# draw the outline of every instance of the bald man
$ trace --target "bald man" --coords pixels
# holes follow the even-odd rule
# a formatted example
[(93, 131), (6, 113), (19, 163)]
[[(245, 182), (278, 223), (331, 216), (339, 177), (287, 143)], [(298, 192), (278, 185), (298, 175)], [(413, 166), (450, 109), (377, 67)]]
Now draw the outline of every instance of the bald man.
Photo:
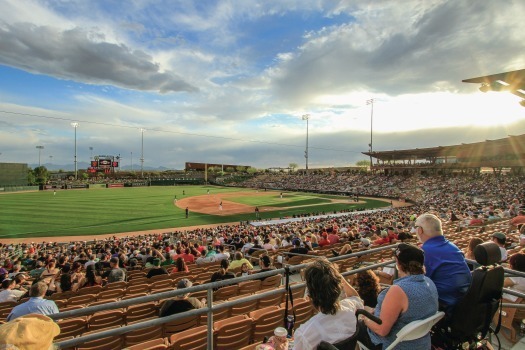
[(425, 253), (425, 269), (426, 276), (434, 282), (437, 288), (439, 296), (440, 307), (447, 312), (466, 294), (471, 282), (471, 273), (465, 261), (463, 253), (452, 243), (444, 238), (441, 222), (437, 216), (428, 213), (420, 216), (415, 220), (414, 229), (419, 241), (423, 243), (422, 248)]

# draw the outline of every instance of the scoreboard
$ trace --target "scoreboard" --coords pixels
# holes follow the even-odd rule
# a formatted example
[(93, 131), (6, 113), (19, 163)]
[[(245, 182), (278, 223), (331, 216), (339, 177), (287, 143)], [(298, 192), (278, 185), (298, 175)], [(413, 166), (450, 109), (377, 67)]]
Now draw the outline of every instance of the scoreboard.
[(93, 173), (99, 172), (103, 172), (107, 174), (114, 172), (115, 168), (119, 168), (119, 162), (120, 158), (119, 156), (115, 157), (115, 156), (100, 155), (94, 157), (94, 160), (92, 160), (88, 169), (88, 172)]

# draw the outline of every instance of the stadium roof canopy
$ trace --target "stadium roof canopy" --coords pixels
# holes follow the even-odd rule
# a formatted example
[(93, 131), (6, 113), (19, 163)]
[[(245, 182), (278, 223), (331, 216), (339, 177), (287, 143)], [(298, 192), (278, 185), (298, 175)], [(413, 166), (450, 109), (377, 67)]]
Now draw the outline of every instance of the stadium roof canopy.
[(462, 80), (462, 82), (471, 83), (476, 83), (481, 84), (480, 91), (484, 92), (491, 91), (508, 91), (522, 98), (520, 104), (525, 107), (525, 69), (478, 77)]
[(362, 153), (382, 161), (399, 161), (408, 160), (412, 161), (425, 159), (430, 160), (453, 158), (469, 160), (478, 159), (499, 158), (508, 155), (512, 155), (519, 159), (525, 159), (525, 134), (516, 136), (510, 136), (506, 138), (466, 144), (447, 146), (441, 146), (429, 148), (421, 148), (402, 150), (364, 152)]

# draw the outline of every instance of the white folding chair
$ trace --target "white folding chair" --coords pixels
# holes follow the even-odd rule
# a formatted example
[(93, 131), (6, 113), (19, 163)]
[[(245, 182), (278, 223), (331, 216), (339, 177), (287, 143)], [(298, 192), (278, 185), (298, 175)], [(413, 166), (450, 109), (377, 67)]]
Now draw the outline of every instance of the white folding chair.
[[(396, 340), (387, 347), (386, 350), (390, 350), (392, 349), (401, 342), (413, 340), (421, 338), (427, 335), (435, 324), (441, 320), (444, 317), (445, 313), (440, 311), (433, 315), (425, 319), (413, 321), (408, 324), (401, 329), (396, 335)], [(358, 341), (359, 349), (362, 350), (370, 350), (364, 345)]]

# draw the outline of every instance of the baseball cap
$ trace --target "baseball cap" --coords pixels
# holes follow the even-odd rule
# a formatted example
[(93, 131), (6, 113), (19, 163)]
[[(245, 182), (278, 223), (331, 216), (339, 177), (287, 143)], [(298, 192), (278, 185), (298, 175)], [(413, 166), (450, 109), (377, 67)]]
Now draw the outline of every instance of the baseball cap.
[(191, 281), (188, 279), (185, 278), (178, 281), (177, 285), (177, 289), (189, 288), (190, 287), (193, 285)]
[(492, 234), (492, 237), (498, 238), (499, 239), (504, 240), (506, 239), (506, 235), (502, 232), (496, 232)]

